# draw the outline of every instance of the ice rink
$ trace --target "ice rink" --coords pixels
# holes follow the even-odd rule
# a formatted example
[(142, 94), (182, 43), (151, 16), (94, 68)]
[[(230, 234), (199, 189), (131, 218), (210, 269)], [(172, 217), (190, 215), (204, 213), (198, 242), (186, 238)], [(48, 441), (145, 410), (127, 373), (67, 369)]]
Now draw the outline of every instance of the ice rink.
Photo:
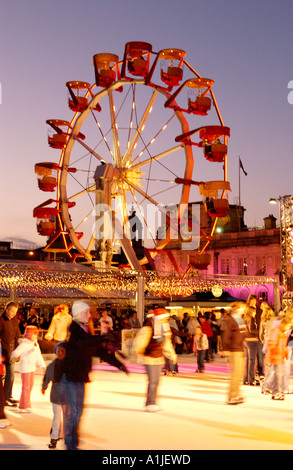
[[(229, 367), (226, 360), (218, 357), (215, 361), (206, 365), (206, 372), (202, 374), (195, 374), (195, 357), (185, 355), (179, 357), (179, 373), (175, 376), (161, 376), (158, 403), (161, 409), (158, 413), (147, 413), (143, 411), (146, 387), (146, 378), (143, 368), (137, 364), (129, 363), (130, 374), (127, 375), (105, 364), (99, 364), (96, 360), (91, 375), (91, 383), (86, 385), (86, 399), (80, 427), (80, 450), (99, 450), (101, 455), (109, 456), (109, 451), (132, 450), (178, 450), (182, 451), (195, 450), (293, 450), (293, 395), (286, 395), (285, 401), (273, 401), (270, 396), (261, 395), (260, 387), (242, 386), (245, 403), (232, 406), (226, 404), (229, 375)], [(41, 393), (42, 372), (38, 371), (35, 376), (35, 382), (32, 398), (32, 414), (20, 414), (16, 408), (6, 407), (7, 416), (11, 422), (11, 426), (0, 430), (0, 450), (48, 450), (49, 435), (52, 418), (52, 412), (48, 389), (44, 397)], [(14, 397), (19, 399), (21, 387), (20, 375), (17, 371), (14, 388)], [(60, 440), (56, 449), (61, 450), (66, 448)]]

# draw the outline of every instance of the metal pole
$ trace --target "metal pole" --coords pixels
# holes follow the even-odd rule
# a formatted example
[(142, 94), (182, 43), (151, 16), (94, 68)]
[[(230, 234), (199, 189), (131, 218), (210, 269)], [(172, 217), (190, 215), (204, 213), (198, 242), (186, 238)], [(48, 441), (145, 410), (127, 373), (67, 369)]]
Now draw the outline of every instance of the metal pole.
[(276, 314), (278, 314), (281, 309), (280, 289), (280, 284), (279, 282), (275, 282), (273, 283), (274, 297), (274, 309)]
[(138, 273), (137, 278), (137, 295), (136, 299), (137, 317), (141, 325), (142, 326), (144, 322), (144, 276), (140, 273)]

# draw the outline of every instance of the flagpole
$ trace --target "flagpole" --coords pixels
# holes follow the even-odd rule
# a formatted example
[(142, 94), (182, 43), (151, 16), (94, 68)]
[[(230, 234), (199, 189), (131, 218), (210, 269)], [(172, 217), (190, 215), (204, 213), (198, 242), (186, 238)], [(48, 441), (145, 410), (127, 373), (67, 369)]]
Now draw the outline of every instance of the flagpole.
[(241, 196), (240, 181), (240, 155), (239, 157), (239, 207), (241, 207)]
[(247, 176), (247, 172), (244, 169), (240, 156), (239, 157), (239, 206), (241, 206), (241, 196), (240, 181), (241, 177), (240, 179), (240, 170), (242, 169), (243, 173), (244, 171), (245, 176)]

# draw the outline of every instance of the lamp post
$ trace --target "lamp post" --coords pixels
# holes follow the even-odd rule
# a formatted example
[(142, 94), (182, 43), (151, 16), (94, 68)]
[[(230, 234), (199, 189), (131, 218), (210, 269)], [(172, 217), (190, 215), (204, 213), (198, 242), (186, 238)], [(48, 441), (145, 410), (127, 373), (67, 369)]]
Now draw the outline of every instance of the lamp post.
[(277, 204), (279, 201), (280, 228), (281, 263), (280, 281), (283, 289), (282, 302), (281, 304), (282, 310), (286, 310), (287, 308), (292, 307), (293, 281), (292, 273), (293, 253), (293, 196), (288, 195), (286, 196), (280, 196), (277, 199), (273, 198), (270, 199), (270, 204)]

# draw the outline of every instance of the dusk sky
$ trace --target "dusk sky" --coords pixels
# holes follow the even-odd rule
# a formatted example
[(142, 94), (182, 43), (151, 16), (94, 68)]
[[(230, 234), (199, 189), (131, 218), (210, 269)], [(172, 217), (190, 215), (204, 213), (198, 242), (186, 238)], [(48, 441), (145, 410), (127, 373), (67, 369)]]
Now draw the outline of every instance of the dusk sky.
[[(229, 199), (232, 204), (239, 195), (239, 156), (248, 175), (241, 172), (241, 202), (245, 209), (245, 222), (249, 227), (263, 225), (263, 218), (270, 214), (278, 216), (278, 207), (268, 205), (269, 198), (293, 194), (292, 169), (293, 106), (288, 100), (290, 80), (293, 94), (293, 3), (289, 0), (212, 0), (205, 2), (194, 0), (124, 0), (86, 0), (82, 2), (74, 0), (12, 0), (1, 3), (0, 20), (0, 81), (1, 85), (0, 126), (1, 182), (0, 188), (1, 206), (0, 240), (17, 240), (16, 247), (19, 243), (44, 244), (46, 239), (37, 234), (33, 209), (51, 196), (38, 191), (34, 163), (45, 161), (58, 161), (59, 155), (47, 145), (48, 127), (45, 120), (54, 118), (70, 120), (72, 115), (67, 105), (67, 92), (65, 84), (68, 80), (83, 80), (94, 83), (92, 56), (100, 52), (112, 52), (123, 58), (125, 42), (142, 41), (151, 43), (155, 52), (165, 48), (177, 48), (185, 50), (187, 60), (200, 75), (215, 80), (214, 91), (224, 123), (232, 130), (228, 145), (228, 177), (232, 190)], [(195, 166), (193, 178), (197, 178)]]

